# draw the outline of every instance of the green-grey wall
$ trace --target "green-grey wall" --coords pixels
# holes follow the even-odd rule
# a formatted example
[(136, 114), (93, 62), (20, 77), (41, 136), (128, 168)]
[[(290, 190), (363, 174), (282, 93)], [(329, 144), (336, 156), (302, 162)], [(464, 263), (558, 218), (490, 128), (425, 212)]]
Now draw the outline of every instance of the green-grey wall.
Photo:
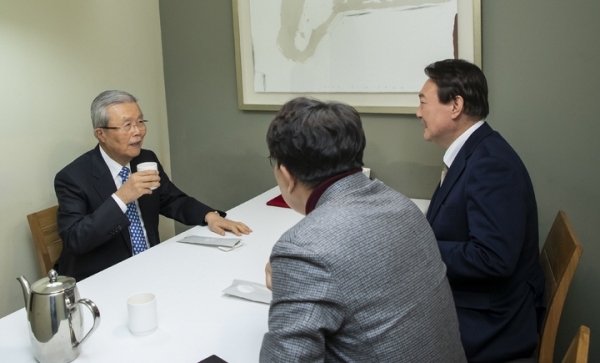
[[(600, 352), (594, 332), (600, 332), (600, 315), (595, 313), (600, 301), (600, 289), (596, 288), (600, 270), (596, 262), (600, 254), (598, 221), (600, 217), (599, 159), (600, 144), (595, 140), (600, 131), (596, 105), (600, 97), (600, 74), (595, 66), (600, 56), (600, 2), (589, 0), (570, 2), (555, 0), (482, 0), (483, 68), (489, 80), (491, 111), (488, 121), (513, 145), (528, 167), (536, 189), (540, 221), (540, 235), (542, 244), (558, 209), (566, 211), (584, 247), (584, 253), (569, 292), (559, 331), (556, 354), (562, 357), (578, 325), (585, 324), (593, 330), (589, 361), (600, 361)], [(265, 132), (274, 113), (239, 111), (237, 101), (231, 0), (176, 1), (160, 0), (160, 8), (173, 179), (182, 189), (216, 208), (228, 209), (274, 186), (275, 182), (266, 155)], [(438, 179), (442, 150), (422, 140), (422, 126), (413, 115), (362, 115), (368, 142), (364, 160), (374, 176), (410, 197), (429, 198)]]
[(598, 282), (600, 275), (600, 230), (598, 226), (600, 219), (600, 169), (597, 164), (600, 160), (600, 125), (598, 107), (600, 99), (600, 74), (598, 67), (600, 56), (600, 2), (595, 0), (562, 1), (558, 0), (483, 0), (483, 65), (490, 87), (491, 114), (489, 119), (518, 152), (527, 166), (534, 183), (538, 204), (541, 243), (543, 243), (558, 210), (566, 212), (584, 248), (583, 254), (571, 285), (564, 308), (557, 339), (556, 354), (562, 357), (579, 325), (588, 325), (591, 329), (590, 362), (600, 362), (600, 341), (596, 338), (600, 332), (600, 291)]

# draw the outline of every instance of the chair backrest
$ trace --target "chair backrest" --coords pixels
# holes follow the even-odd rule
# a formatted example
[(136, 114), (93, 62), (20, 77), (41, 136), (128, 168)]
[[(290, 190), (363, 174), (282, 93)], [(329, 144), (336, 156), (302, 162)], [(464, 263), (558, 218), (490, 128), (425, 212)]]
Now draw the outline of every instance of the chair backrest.
[(546, 279), (547, 314), (543, 326), (540, 338), (539, 351), (539, 363), (552, 363), (556, 337), (558, 327), (567, 292), (582, 253), (582, 248), (577, 237), (574, 232), (565, 212), (559, 211), (546, 240), (541, 253), (540, 262)]
[(588, 356), (590, 333), (590, 329), (586, 326), (582, 325), (578, 330), (576, 335), (562, 361), (562, 363), (588, 363)]
[(27, 217), (36, 248), (36, 252), (41, 273), (43, 277), (47, 275), (50, 269), (52, 269), (55, 263), (58, 259), (61, 253), (63, 245), (57, 231), (57, 212), (58, 206), (54, 206), (47, 209), (34, 213), (28, 215)]

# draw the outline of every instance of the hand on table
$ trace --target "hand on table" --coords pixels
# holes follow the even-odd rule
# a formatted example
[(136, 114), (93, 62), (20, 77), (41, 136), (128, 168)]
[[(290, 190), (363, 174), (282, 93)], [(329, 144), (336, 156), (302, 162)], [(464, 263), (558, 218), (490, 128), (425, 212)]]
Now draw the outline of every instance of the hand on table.
[(145, 170), (147, 171), (142, 171), (131, 174), (129, 178), (115, 193), (118, 198), (126, 204), (128, 204), (136, 200), (145, 194), (151, 194), (152, 192), (151, 187), (160, 187), (160, 181), (159, 172), (156, 170)]
[(272, 272), (270, 263), (269, 261), (266, 265), (265, 270), (266, 283), (266, 287), (270, 290), (272, 290), (271, 285), (271, 274)]
[(240, 236), (243, 234), (248, 234), (252, 232), (250, 228), (243, 223), (234, 221), (221, 217), (218, 213), (210, 212), (205, 217), (205, 221), (207, 222), (208, 226), (211, 231), (220, 235), (225, 235), (225, 231), (229, 231), (233, 233), (238, 236)]

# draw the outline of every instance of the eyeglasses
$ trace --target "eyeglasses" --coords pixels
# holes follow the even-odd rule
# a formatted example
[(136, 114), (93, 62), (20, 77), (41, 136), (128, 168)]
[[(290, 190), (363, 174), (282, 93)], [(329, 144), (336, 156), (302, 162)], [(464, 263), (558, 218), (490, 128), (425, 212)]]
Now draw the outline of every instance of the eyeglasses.
[(98, 128), (107, 129), (119, 130), (123, 133), (128, 133), (132, 132), (133, 128), (137, 126), (138, 130), (142, 131), (146, 129), (146, 124), (149, 120), (140, 120), (132, 123), (131, 122), (119, 127), (111, 127), (107, 126), (101, 127)]

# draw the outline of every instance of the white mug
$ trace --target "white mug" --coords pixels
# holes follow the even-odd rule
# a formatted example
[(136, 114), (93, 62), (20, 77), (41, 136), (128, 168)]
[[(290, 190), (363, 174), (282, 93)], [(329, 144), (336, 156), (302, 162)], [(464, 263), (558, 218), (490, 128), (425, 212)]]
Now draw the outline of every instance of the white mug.
[(139, 336), (149, 335), (158, 329), (157, 309), (156, 296), (151, 293), (139, 293), (129, 297), (127, 301), (128, 313), (128, 327), (132, 334)]
[[(139, 173), (139, 171), (154, 170), (158, 170), (158, 166), (156, 162), (145, 162), (141, 163), (136, 166), (136, 169)], [(154, 190), (158, 187), (152, 187), (151, 190)]]

